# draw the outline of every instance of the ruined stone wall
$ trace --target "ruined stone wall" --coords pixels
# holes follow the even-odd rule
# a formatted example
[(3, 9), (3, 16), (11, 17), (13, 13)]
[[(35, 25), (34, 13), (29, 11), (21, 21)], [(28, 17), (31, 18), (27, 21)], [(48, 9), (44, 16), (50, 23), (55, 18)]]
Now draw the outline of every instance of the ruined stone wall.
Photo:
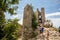
[(41, 13), (42, 19), (42, 23), (44, 26), (45, 19), (45, 15), (44, 8), (41, 8)]
[(45, 15), (44, 8), (41, 8), (41, 11), (40, 11), (37, 9), (36, 13), (35, 11), (36, 17), (37, 20), (36, 20), (38, 23), (39, 26), (40, 24), (44, 25), (45, 19)]
[(24, 39), (22, 40), (27, 40), (31, 38), (32, 36), (32, 30), (33, 32), (32, 27), (32, 17), (34, 16), (32, 16), (34, 12), (33, 11), (32, 7), (30, 5), (26, 5), (25, 9), (24, 7), (24, 11), (23, 24), (23, 35)]

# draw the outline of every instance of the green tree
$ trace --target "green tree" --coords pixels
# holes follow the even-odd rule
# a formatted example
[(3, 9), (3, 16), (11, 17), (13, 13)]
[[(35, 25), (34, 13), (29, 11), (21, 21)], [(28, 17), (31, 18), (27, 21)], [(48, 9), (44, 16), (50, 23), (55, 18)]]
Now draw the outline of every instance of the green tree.
[(4, 30), (5, 36), (0, 40), (5, 40), (3, 39), (10, 40), (17, 40), (18, 36), (18, 29), (20, 25), (19, 23), (18, 25), (18, 20), (16, 19), (12, 20), (9, 20), (7, 24), (5, 25)]
[(37, 27), (36, 17), (35, 14), (33, 14), (32, 25), (33, 30), (35, 30)]
[[(20, 3), (19, 2), (19, 0), (0, 0), (0, 10), (2, 13), (2, 10), (4, 14), (4, 12), (8, 12), (12, 15), (13, 14), (17, 14), (15, 13), (14, 12), (17, 7), (16, 4)], [(12, 6), (15, 5), (14, 7)]]
[(5, 16), (2, 11), (1, 13), (0, 11), (0, 39), (4, 36), (3, 29), (5, 21)]
[[(19, 2), (19, 0), (0, 0), (0, 38), (1, 40), (4, 36), (5, 35), (4, 32), (3, 28), (4, 28), (6, 23), (5, 19), (5, 15), (4, 12), (7, 12), (11, 14), (12, 15), (17, 14), (14, 12), (17, 8), (16, 4), (17, 5)], [(12, 5), (16, 5), (14, 6)]]

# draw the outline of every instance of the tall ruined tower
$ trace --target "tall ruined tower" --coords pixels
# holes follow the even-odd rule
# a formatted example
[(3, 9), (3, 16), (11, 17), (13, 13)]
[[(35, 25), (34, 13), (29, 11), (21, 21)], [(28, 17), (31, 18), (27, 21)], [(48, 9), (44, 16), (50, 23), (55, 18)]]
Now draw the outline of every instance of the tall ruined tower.
[(38, 24), (39, 20), (38, 22), (39, 18), (40, 11), (37, 9), (35, 13), (36, 17), (36, 21)]
[(42, 25), (44, 25), (45, 19), (45, 13), (44, 8), (41, 8), (41, 15), (42, 21)]
[(43, 9), (42, 7), (40, 12), (37, 8), (37, 11), (35, 12), (36, 16), (36, 20), (39, 26), (40, 25), (42, 24), (44, 26), (45, 19), (45, 15), (44, 8)]
[(33, 15), (34, 11), (33, 13), (33, 8), (29, 5), (27, 4), (24, 9), (24, 13), (23, 22), (23, 35), (24, 39), (22, 40), (27, 40), (31, 38), (32, 36), (32, 19)]

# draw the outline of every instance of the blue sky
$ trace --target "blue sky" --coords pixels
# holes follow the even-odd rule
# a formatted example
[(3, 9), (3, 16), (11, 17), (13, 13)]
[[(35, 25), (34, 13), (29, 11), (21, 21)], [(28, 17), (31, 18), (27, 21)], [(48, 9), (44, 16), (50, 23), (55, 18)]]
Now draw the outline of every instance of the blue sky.
[[(18, 14), (14, 16), (14, 15), (10, 17), (11, 16), (7, 14), (6, 15), (7, 18), (13, 18), (11, 19), (18, 18), (20, 19), (19, 23), (22, 23), (23, 15), (24, 7), (28, 4), (32, 5), (33, 7), (33, 9), (35, 12), (38, 7), (39, 11), (43, 6), (45, 9), (45, 15), (46, 19), (49, 19), (55, 24), (53, 25), (57, 27), (60, 26), (60, 22), (59, 24), (60, 18), (60, 0), (21, 0), (18, 6), (18, 10), (16, 11)], [(8, 17), (8, 16), (9, 16), (9, 17)]]

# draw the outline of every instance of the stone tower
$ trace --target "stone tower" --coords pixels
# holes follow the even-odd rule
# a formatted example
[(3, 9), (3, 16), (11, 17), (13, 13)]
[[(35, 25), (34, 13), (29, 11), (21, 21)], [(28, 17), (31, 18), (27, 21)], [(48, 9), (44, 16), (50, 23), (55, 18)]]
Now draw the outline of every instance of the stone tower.
[(35, 13), (36, 17), (36, 21), (38, 24), (39, 17), (40, 11), (39, 13), (38, 7)]
[(27, 40), (31, 38), (32, 36), (32, 30), (33, 32), (32, 27), (32, 22), (33, 12), (34, 14), (32, 7), (31, 6), (27, 4), (24, 9), (24, 13), (23, 22), (23, 40)]
[(42, 21), (42, 25), (44, 25), (45, 19), (45, 15), (44, 8), (41, 8), (41, 15)]
[(38, 24), (38, 25), (42, 25), (40, 24), (44, 25), (45, 19), (45, 15), (44, 8), (41, 8), (41, 12), (37, 9), (36, 13), (35, 11), (36, 17), (37, 20), (36, 20)]

